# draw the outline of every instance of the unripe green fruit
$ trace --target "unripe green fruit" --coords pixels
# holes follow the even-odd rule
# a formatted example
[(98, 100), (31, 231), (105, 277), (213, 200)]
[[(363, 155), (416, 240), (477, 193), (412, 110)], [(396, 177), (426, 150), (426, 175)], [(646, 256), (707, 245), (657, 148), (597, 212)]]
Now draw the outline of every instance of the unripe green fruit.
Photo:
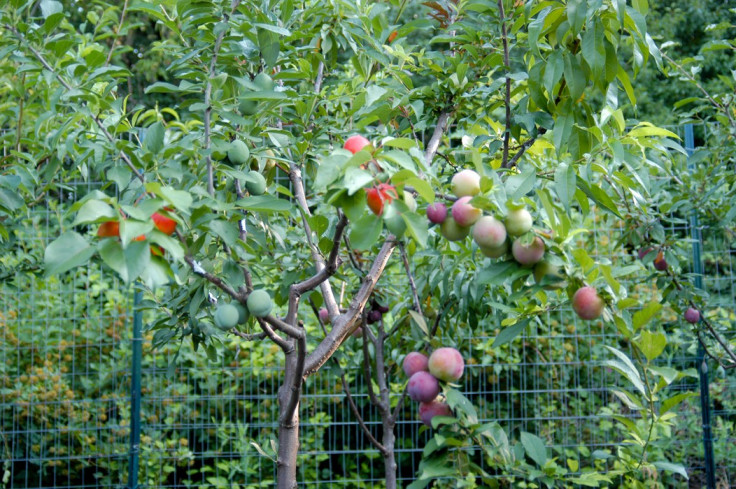
[(499, 258), (505, 255), (508, 251), (508, 246), (505, 241), (501, 246), (497, 247), (493, 247), (479, 246), (479, 249), (483, 255), (492, 258)]
[(217, 306), (214, 316), (215, 325), (221, 330), (228, 331), (237, 325), (239, 320), (239, 313), (237, 308), (231, 304), (222, 304)]
[(248, 309), (253, 316), (258, 318), (262, 318), (266, 316), (271, 312), (273, 305), (270, 295), (264, 289), (256, 289), (247, 297), (247, 305)]
[(404, 196), (404, 202), (408, 208), (411, 212), (415, 212), (417, 208), (417, 203), (412, 193), (406, 191), (405, 190), (403, 194)]
[(228, 158), (232, 164), (238, 165), (242, 165), (248, 162), (250, 156), (250, 152), (247, 146), (242, 140), (236, 140), (231, 142), (227, 153)]
[(550, 290), (561, 288), (564, 284), (563, 280), (564, 276), (560, 271), (558, 267), (545, 260), (542, 260), (535, 265), (533, 272), (534, 280), (538, 285), (546, 276), (550, 282), (555, 282), (547, 285), (543, 288)]
[(249, 317), (249, 313), (246, 307), (239, 303), (234, 303), (234, 305), (238, 311), (238, 324), (244, 324), (248, 321)]
[(447, 240), (452, 241), (460, 241), (466, 238), (470, 231), (470, 227), (463, 227), (459, 226), (453, 218), (448, 216), (440, 225), (440, 232)]
[(246, 187), (248, 191), (251, 195), (261, 195), (265, 192), (267, 185), (266, 181), (262, 174), (256, 171), (250, 171), (247, 175), (251, 178), (246, 181)]
[(249, 99), (240, 100), (239, 109), (242, 115), (248, 116), (255, 115), (258, 111), (258, 101)]
[(519, 236), (531, 230), (533, 223), (533, 219), (530, 213), (524, 208), (519, 209), (509, 210), (506, 219), (506, 230), (509, 235), (514, 236)]
[(259, 87), (263, 91), (272, 91), (275, 85), (273, 81), (269, 75), (264, 72), (261, 72), (254, 78), (253, 83)]
[(472, 196), (478, 194), (480, 191), (480, 182), (481, 178), (479, 174), (472, 170), (465, 169), (459, 172), (452, 177), (451, 184), (452, 191), (457, 197)]

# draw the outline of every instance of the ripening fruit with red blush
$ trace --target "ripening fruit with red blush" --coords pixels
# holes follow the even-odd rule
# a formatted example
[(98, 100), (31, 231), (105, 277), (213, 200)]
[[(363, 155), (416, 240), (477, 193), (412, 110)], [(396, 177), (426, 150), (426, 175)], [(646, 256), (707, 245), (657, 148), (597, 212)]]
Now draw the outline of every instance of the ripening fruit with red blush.
[(572, 301), (572, 308), (581, 319), (588, 320), (597, 319), (601, 314), (605, 305), (603, 299), (597, 294), (597, 290), (593, 287), (585, 286), (577, 290), (573, 296)]
[(346, 140), (344, 144), (344, 148), (354, 154), (355, 154), (371, 144), (368, 139), (360, 135), (353, 135)]
[(416, 373), (422, 371), (428, 371), (428, 358), (424, 354), (417, 352), (410, 352), (405, 358), (403, 362), (402, 367), (405, 373), (408, 377), (412, 377)]
[(107, 221), (102, 223), (101, 223), (98, 229), (97, 234), (98, 237), (115, 237), (119, 236), (119, 221)]
[(452, 416), (452, 412), (448, 404), (444, 402), (434, 400), (430, 402), (422, 402), (419, 406), (419, 415), (422, 422), (427, 426), (431, 426), (432, 418), (436, 416)]
[(692, 307), (690, 307), (685, 311), (684, 315), (684, 319), (689, 323), (693, 324), (698, 322), (700, 318), (700, 312), (696, 309)]
[(177, 224), (176, 221), (157, 212), (152, 215), (152, 219), (157, 229), (162, 232), (168, 235), (172, 235), (174, 232)]
[(370, 188), (366, 190), (366, 198), (368, 206), (375, 215), (380, 216), (382, 215), (384, 207), (384, 202), (378, 189), (376, 188)]
[(436, 202), (428, 206), (426, 211), (428, 220), (435, 224), (440, 224), (446, 220), (448, 212), (447, 208), (444, 203)]

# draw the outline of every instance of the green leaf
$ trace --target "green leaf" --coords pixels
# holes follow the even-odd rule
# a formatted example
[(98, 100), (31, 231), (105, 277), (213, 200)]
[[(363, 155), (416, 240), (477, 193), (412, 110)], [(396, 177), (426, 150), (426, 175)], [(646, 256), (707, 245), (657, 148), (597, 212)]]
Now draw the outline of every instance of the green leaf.
[(352, 224), (350, 234), (350, 241), (354, 248), (361, 250), (366, 250), (372, 247), (380, 235), (384, 224), (380, 218), (371, 213), (367, 213), (360, 219), (356, 222)]
[(402, 149), (409, 149), (417, 146), (414, 140), (407, 138), (393, 138), (383, 142), (383, 147), (394, 147)]
[(672, 396), (665, 400), (661, 403), (659, 415), (661, 416), (673, 409), (678, 405), (685, 400), (689, 398), (698, 396), (698, 393), (694, 392), (684, 392)]
[(683, 465), (664, 461), (658, 461), (653, 463), (654, 466), (660, 469), (671, 472), (676, 473), (683, 476), (687, 481), (689, 478), (686, 471)]
[(519, 200), (532, 190), (536, 181), (536, 169), (530, 165), (519, 174), (513, 175), (508, 178), (505, 186), (508, 197), (513, 200)]
[(545, 444), (542, 439), (535, 435), (527, 432), (522, 431), (520, 435), (520, 440), (524, 448), (527, 455), (541, 467), (544, 466), (547, 460), (547, 453)]
[(144, 140), (143, 142), (145, 149), (154, 154), (159, 153), (163, 147), (165, 131), (163, 124), (159, 121), (157, 121), (146, 129)]
[(98, 246), (98, 251), (104, 263), (106, 264), (117, 273), (124, 282), (128, 283), (128, 278), (127, 267), (123, 250), (121, 243), (119, 241), (111, 239), (105, 239), (100, 242)]
[(239, 236), (238, 224), (223, 220), (214, 220), (208, 224), (211, 231), (218, 235), (229, 247), (234, 247)]
[(347, 191), (348, 191), (348, 195), (353, 195), (359, 190), (363, 188), (374, 180), (374, 178), (368, 171), (358, 168), (352, 167), (347, 169), (344, 178), (344, 184)]
[(349, 153), (344, 150), (339, 150), (321, 161), (317, 169), (317, 174), (314, 181), (314, 189), (320, 191), (325, 189), (330, 184), (337, 180), (340, 176), (342, 168), (349, 159)]
[(63, 7), (62, 3), (54, 0), (43, 0), (40, 5), (42, 16), (46, 18), (52, 15), (63, 12)]
[(280, 48), (279, 35), (271, 30), (260, 27), (257, 34), (258, 40), (258, 46), (261, 52), (261, 54), (267, 66), (271, 67), (275, 65), (278, 59)]
[(625, 354), (614, 348), (607, 346), (605, 347), (617, 356), (622, 361), (614, 361), (612, 360), (604, 361), (603, 364), (616, 370), (629, 379), (629, 380), (640, 393), (646, 394), (646, 390), (642, 381), (639, 373), (633, 363)]
[(631, 130), (626, 136), (634, 138), (647, 137), (666, 137), (674, 139), (680, 139), (676, 134), (668, 130), (654, 126), (648, 123), (642, 123)]
[(576, 190), (576, 175), (574, 167), (568, 164), (560, 164), (555, 172), (555, 188), (557, 193), (567, 212), (570, 213), (570, 205)]
[(427, 219), (414, 212), (403, 212), (401, 216), (406, 224), (409, 235), (413, 238), (420, 247), (425, 248), (427, 244), (428, 234), (428, 226)]
[(91, 200), (84, 203), (77, 213), (76, 217), (72, 224), (72, 226), (97, 222), (100, 220), (117, 220), (118, 216), (113, 207), (105, 202), (98, 200)]
[(160, 197), (179, 210), (187, 214), (193, 202), (193, 198), (189, 192), (175, 189), (175, 188), (168, 186), (163, 186), (156, 182), (150, 182), (145, 185), (147, 191), (151, 192)]
[(150, 251), (150, 246), (147, 240), (143, 241), (138, 241), (130, 243), (124, 250), (125, 261), (127, 270), (127, 282), (130, 283), (139, 277), (149, 265), (151, 256)]
[(48, 276), (62, 273), (86, 263), (95, 252), (95, 247), (91, 246), (80, 234), (72, 231), (67, 231), (47, 246), (44, 257), (45, 275)]
[(586, 182), (581, 178), (577, 178), (576, 181), (578, 188), (584, 192), (588, 197), (605, 210), (617, 217), (623, 219), (618, 210), (617, 206), (604, 190), (595, 184)]
[(409, 310), (409, 313), (412, 319), (417, 325), (427, 338), (429, 338), (429, 330), (425, 320), (423, 316), (419, 313), (413, 310)]
[(662, 304), (655, 300), (648, 303), (645, 307), (635, 313), (632, 318), (632, 325), (636, 331), (645, 325), (656, 315), (657, 315), (662, 308)]
[(449, 387), (445, 392), (448, 404), (456, 414), (462, 414), (470, 424), (478, 424), (478, 417), (477, 412), (473, 404), (458, 390)]
[(499, 347), (513, 340), (520, 334), (521, 334), (529, 322), (529, 319), (524, 319), (502, 330), (494, 340), (492, 347), (495, 348)]
[(411, 186), (423, 199), (429, 203), (433, 203), (435, 199), (435, 195), (434, 190), (431, 185), (427, 182), (417, 177), (409, 177), (405, 182), (405, 184)]
[(643, 330), (637, 343), (640, 349), (649, 361), (651, 361), (658, 357), (664, 350), (667, 343), (665, 335), (659, 332), (653, 333), (646, 330)]
[(270, 195), (261, 195), (259, 196), (250, 196), (242, 198), (235, 202), (236, 205), (244, 209), (256, 212), (269, 212), (292, 213), (294, 210), (293, 204), (288, 200)]

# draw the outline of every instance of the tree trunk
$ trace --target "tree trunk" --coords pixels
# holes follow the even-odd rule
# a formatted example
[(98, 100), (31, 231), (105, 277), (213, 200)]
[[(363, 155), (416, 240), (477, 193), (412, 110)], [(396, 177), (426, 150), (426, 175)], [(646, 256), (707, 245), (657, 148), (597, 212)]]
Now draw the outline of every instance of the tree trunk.
[(290, 397), (301, 393), (291, 391), (293, 377), (296, 373), (296, 355), (293, 351), (286, 354), (284, 381), (279, 392), (279, 417), (278, 440), (277, 471), (277, 489), (295, 489), (297, 485), (297, 458), (299, 447), (299, 403), (296, 404), (296, 408), (291, 415), (284, 412), (288, 406)]
[(384, 457), (386, 486), (386, 489), (397, 489), (397, 465), (395, 457), (395, 432), (394, 434), (395, 423), (393, 419), (388, 419), (384, 416), (383, 424), (382, 444), (386, 450)]

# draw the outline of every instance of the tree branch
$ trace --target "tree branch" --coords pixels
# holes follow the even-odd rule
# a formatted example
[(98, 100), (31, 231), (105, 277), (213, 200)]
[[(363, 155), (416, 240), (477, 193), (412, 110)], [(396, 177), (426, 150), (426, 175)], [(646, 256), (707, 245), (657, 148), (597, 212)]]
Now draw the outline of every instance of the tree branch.
[(120, 31), (122, 27), (127, 11), (129, 0), (125, 0), (123, 6), (121, 16), (117, 27), (115, 31), (115, 35), (114, 37), (104, 66), (108, 66), (110, 64), (113, 53), (120, 34)]
[[(325, 267), (324, 259), (317, 248), (311, 241), (311, 230), (306, 217), (311, 215), (306, 198), (303, 181), (301, 175), (301, 171), (297, 164), (292, 162), (290, 166), (289, 176), (297, 202), (299, 205), (302, 215), (302, 220), (305, 231), (310, 247), (315, 266), (318, 272)], [(339, 308), (329, 281), (323, 281), (320, 285), (325, 305), (331, 317), (336, 317), (339, 313)]]
[(507, 27), (505, 14), (503, 0), (498, 0), (499, 13), (502, 30), (502, 39), (504, 59), (504, 65), (507, 73), (505, 79), (505, 128), (503, 144), (503, 151), (502, 168), (508, 168), (509, 145), (511, 122), (511, 79), (508, 73), (510, 69), (510, 64)]
[(407, 274), (413, 299), (416, 312), (422, 314), (421, 304), (419, 299), (415, 282), (410, 266), (407, 254), (404, 245), (400, 241), (399, 245), (400, 253), (405, 270)]
[(433, 133), (427, 145), (425, 152), (425, 163), (427, 167), (431, 167), (434, 158), (438, 150), (441, 139), (447, 129), (450, 113), (446, 111), (441, 113), (438, 119)]
[(395, 236), (391, 235), (387, 239), (376, 257), (370, 270), (363, 280), (360, 288), (353, 298), (347, 311), (334, 319), (332, 330), (309, 355), (306, 360), (305, 375), (310, 375), (314, 373), (329, 359), (349, 333), (350, 329), (361, 314), (387, 264), (396, 244)]
[(367, 336), (365, 332), (365, 327), (362, 344), (363, 356), (363, 371), (369, 398), (372, 404), (380, 408), (381, 402), (376, 395), (372, 382), (372, 370), (370, 364), (370, 355), (368, 349), (368, 344), (366, 340)]
[(302, 335), (296, 339), (297, 356), (292, 385), (290, 387), (288, 402), (285, 409), (281, 413), (280, 424), (292, 419), (297, 408), (300, 398), (301, 387), (304, 380), (304, 365), (306, 354), (306, 335), (302, 329)]
[(539, 128), (537, 134), (531, 137), (521, 144), (516, 154), (510, 159), (505, 167), (510, 168), (514, 166), (521, 158), (526, 151), (535, 143), (538, 138), (547, 132), (547, 128)]

